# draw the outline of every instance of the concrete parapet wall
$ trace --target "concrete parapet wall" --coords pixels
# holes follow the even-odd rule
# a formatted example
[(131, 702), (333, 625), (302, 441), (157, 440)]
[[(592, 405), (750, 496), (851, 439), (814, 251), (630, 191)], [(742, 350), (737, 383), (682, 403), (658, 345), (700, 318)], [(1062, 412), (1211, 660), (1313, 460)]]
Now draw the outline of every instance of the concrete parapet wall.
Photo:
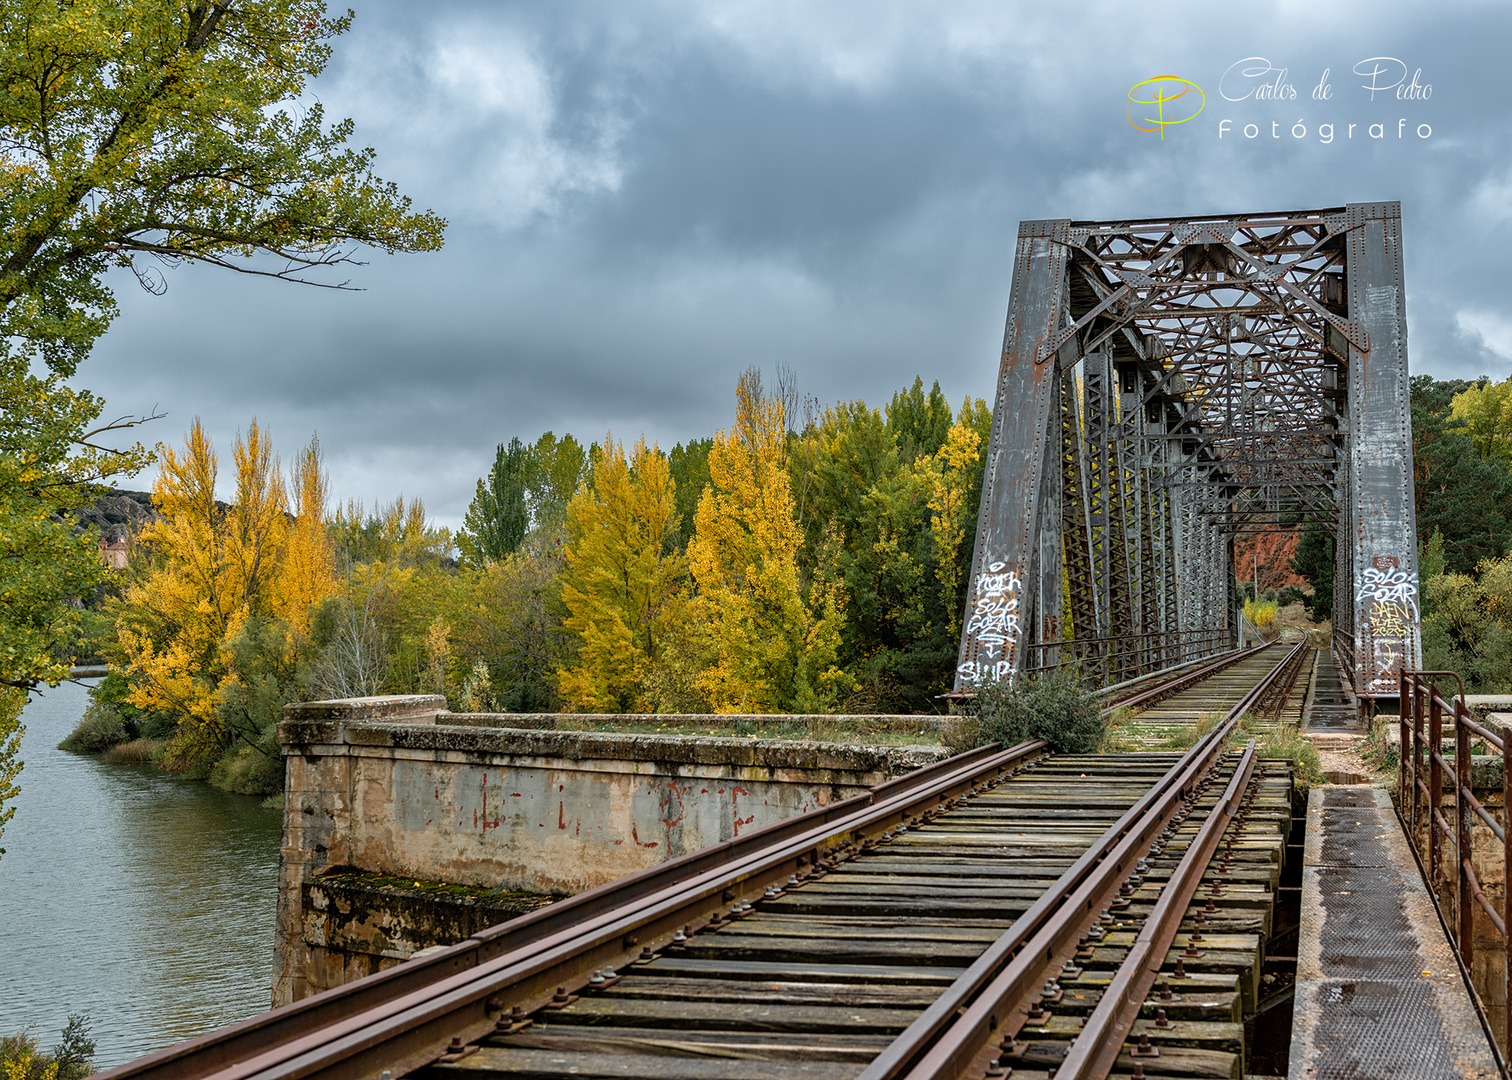
[(730, 729), (735, 727), (774, 728), (806, 727), (817, 731), (902, 732), (934, 733), (943, 729), (948, 719), (943, 716), (893, 714), (632, 714), (486, 713), (458, 713), (442, 712), (436, 721), (443, 724), (539, 730), (577, 730), (587, 727), (621, 727), (662, 725), (681, 727)]
[[(853, 794), (947, 755), (939, 746), (875, 747), (806, 741), (514, 729), (447, 722), (438, 698), (380, 698), (287, 705), (279, 732), (287, 766), (274, 1004), (291, 1001), (366, 972), (362, 963), (337, 962), (326, 940), (307, 940), (306, 883), (337, 868), (473, 886), (563, 895), (575, 893)], [(403, 944), (386, 949), (387, 962), (395, 962)], [(394, 942), (414, 940), (396, 930)]]

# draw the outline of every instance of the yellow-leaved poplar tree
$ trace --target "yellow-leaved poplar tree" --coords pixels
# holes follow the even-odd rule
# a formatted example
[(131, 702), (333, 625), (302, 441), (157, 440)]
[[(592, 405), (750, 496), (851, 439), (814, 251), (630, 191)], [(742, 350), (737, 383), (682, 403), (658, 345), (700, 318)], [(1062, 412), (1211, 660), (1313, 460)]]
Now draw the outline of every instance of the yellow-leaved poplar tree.
[(819, 582), (808, 599), (803, 595), (798, 570), (799, 533), (785, 457), (786, 419), (782, 402), (762, 393), (759, 372), (751, 368), (738, 381), (735, 427), (716, 434), (708, 457), (711, 482), (698, 502), (688, 558), (699, 592), (696, 611), (708, 630), (712, 661), (698, 682), (717, 712), (819, 712), (832, 708), (837, 694), (851, 682), (835, 663), (843, 620), (843, 595), (836, 582)]
[(118, 646), (135, 676), (130, 700), (138, 707), (178, 715), (187, 739), (197, 731), (218, 739), (217, 694), (231, 659), (225, 646), (251, 615), (270, 612), (287, 533), (285, 489), (265, 431), (254, 421), (245, 437), (238, 436), (233, 453), (236, 469), (235, 501), (229, 509), (217, 506), (214, 496), (219, 463), (198, 419), (192, 425), (182, 452), (160, 445), (161, 472), (153, 488), (153, 504), (160, 517), (142, 530), (138, 543), (151, 553), (151, 565), (139, 579), (127, 587), (117, 623)]
[(935, 543), (936, 577), (944, 592), (950, 616), (950, 637), (959, 637), (961, 614), (955, 603), (960, 577), (958, 554), (964, 536), (970, 490), (979, 455), (980, 437), (977, 432), (959, 421), (949, 429), (945, 442), (936, 454), (920, 463), (920, 469), (927, 474), (930, 483), (928, 505), (931, 512), (930, 529)]
[(665, 454), (639, 439), (628, 461), (622, 444), (607, 435), (591, 484), (583, 486), (567, 505), (566, 519), (568, 534), (561, 595), (569, 613), (563, 624), (578, 637), (577, 657), (558, 670), (559, 693), (576, 709), (587, 712), (661, 711), (656, 681), (648, 677), (665, 661), (669, 641), (687, 619), (687, 562), (675, 544), (679, 520), (675, 507), (675, 486)]
[(274, 609), (296, 634), (303, 635), (309, 631), (311, 606), (337, 592), (340, 586), (334, 571), (332, 545), (326, 529), (326, 507), (328, 495), (328, 480), (324, 470), (318, 437), (313, 438), (300, 455), (293, 476), (293, 493), (296, 499), (295, 518), (288, 528), (281, 571), (277, 579)]

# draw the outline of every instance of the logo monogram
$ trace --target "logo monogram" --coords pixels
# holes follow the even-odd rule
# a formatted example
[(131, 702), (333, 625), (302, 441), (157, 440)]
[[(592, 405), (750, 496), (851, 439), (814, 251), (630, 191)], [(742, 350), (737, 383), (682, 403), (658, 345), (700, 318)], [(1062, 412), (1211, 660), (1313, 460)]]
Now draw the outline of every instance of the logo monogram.
[(1166, 127), (1189, 122), (1202, 112), (1205, 105), (1205, 94), (1199, 86), (1187, 79), (1167, 75), (1146, 79), (1130, 88), (1127, 96), (1126, 117), (1132, 126), (1143, 132), (1158, 132), (1163, 140)]

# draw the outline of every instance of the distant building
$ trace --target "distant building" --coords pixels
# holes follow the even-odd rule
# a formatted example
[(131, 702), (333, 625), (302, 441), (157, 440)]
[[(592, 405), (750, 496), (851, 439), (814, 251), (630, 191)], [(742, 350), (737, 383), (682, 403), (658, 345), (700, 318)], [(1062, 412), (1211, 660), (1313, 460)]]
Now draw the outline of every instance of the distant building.
[(99, 549), (102, 559), (113, 569), (126, 570), (128, 547), (125, 537), (117, 537), (109, 540), (103, 538), (99, 540)]

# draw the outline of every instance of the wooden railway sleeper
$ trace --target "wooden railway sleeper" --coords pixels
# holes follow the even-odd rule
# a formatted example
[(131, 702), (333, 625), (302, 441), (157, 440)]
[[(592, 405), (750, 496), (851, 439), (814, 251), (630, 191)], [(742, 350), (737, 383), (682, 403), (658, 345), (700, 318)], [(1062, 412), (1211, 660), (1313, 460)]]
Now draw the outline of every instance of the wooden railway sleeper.
[(1288, 663), (1305, 647), (1300, 645), (1286, 653), (1187, 754), (1173, 771), (1181, 770), (1180, 780), (1152, 805), (1137, 805), (1139, 817), (1104, 863), (1068, 896), (1063, 896), (1028, 935), (1019, 925), (1030, 922), (1026, 914), (942, 998), (862, 1072), (859, 1080), (889, 1080), (906, 1075), (911, 1080), (951, 1080), (963, 1076), (981, 1076), (996, 1057), (996, 1044), (1006, 1035), (1010, 1043), (1026, 1021), (1032, 991), (1047, 970), (1054, 970), (1067, 960), (1082, 958), (1092, 931), (1090, 913), (1114, 895), (1129, 871), (1137, 867), (1136, 852), (1160, 853), (1176, 835), (1170, 827), (1181, 801), (1196, 793), (1212, 769), (1226, 740), (1240, 720), (1283, 674)]

